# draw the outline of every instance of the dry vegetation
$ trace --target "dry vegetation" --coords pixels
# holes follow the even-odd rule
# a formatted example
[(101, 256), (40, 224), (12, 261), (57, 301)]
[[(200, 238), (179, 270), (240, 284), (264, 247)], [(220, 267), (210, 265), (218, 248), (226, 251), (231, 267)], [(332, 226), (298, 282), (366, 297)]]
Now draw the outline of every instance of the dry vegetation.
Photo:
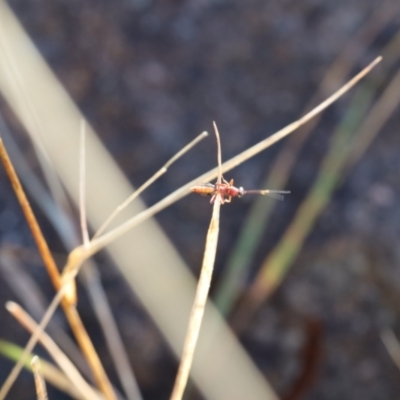
[[(303, 117), (225, 162), (221, 162), (221, 146), (217, 129), (218, 166), (179, 188), (151, 207), (145, 208), (137, 197), (168, 170), (170, 166), (207, 135), (201, 134), (181, 150), (137, 190), (133, 191), (88, 124), (82, 124), (83, 117), (34, 47), (6, 4), (1, 4), (0, 12), (0, 92), (28, 133), (42, 166), (48, 190), (33, 176), (13, 150), (13, 165), (1, 140), (0, 153), (3, 164), (25, 216), (56, 294), (49, 307), (37, 311), (42, 317), (39, 324), (18, 304), (7, 302), (7, 310), (32, 335), (24, 350), (13, 343), (0, 341), (0, 353), (15, 361), (15, 365), (0, 389), (0, 400), (5, 398), (23, 368), (33, 369), (38, 400), (47, 399), (46, 381), (75, 399), (143, 399), (100, 280), (93, 256), (106, 247), (112, 260), (121, 270), (178, 357), (183, 354), (170, 400), (181, 400), (190, 374), (199, 390), (209, 399), (278, 399), (277, 395), (237, 339), (251, 322), (268, 299), (282, 283), (316, 221), (328, 204), (333, 192), (364, 153), (400, 102), (400, 72), (387, 82), (382, 71), (364, 78), (381, 60), (380, 56), (341, 87), (359, 57), (360, 41), (373, 40), (391, 16), (387, 12), (371, 23), (374, 29), (363, 29), (346, 47), (323, 79), (317, 95), (305, 108)], [(244, 295), (240, 286), (262, 237), (262, 232), (270, 217), (273, 203), (257, 199), (248, 216), (215, 295), (215, 306), (207, 301), (217, 249), (219, 226), (220, 198), (214, 203), (209, 230), (205, 242), (204, 257), (198, 286), (158, 227), (150, 218), (189, 194), (191, 185), (220, 179), (224, 174), (293, 133), (278, 157), (265, 182), (265, 188), (284, 189), (298, 153), (312, 129), (318, 124), (320, 113), (350, 90), (354, 92), (346, 109), (346, 113), (332, 134), (331, 141), (316, 178), (279, 241), (265, 258)], [(77, 310), (76, 279), (78, 273), (82, 275), (114, 363), (122, 393), (109, 378)], [(70, 251), (61, 273), (44, 237), (24, 191), (24, 186)], [(399, 40), (396, 35), (382, 50), (385, 72), (395, 68), (399, 58)], [(55, 324), (43, 332), (60, 303), (79, 348)], [(18, 252), (4, 245), (0, 250), (4, 271), (18, 270)], [(311, 365), (293, 386), (291, 400), (302, 393)], [(34, 357), (34, 348), (39, 342), (52, 359), (51, 363)], [(80, 209), (80, 232), (72, 216), (68, 195)], [(391, 354), (395, 359), (395, 340), (386, 332), (386, 344), (391, 337)], [(222, 319), (220, 313), (231, 318), (229, 324)], [(21, 281), (29, 282), (21, 270)], [(90, 237), (88, 224), (96, 233)], [(322, 95), (327, 99), (315, 106)], [(225, 132), (221, 136), (223, 154)]]

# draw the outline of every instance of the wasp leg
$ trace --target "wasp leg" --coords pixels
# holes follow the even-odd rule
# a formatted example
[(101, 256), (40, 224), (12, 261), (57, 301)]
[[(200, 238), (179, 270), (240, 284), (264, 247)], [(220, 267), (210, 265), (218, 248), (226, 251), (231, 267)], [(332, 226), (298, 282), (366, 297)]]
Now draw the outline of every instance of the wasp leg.
[(232, 197), (233, 196), (229, 196), (229, 200), (225, 200), (225, 203), (231, 203)]

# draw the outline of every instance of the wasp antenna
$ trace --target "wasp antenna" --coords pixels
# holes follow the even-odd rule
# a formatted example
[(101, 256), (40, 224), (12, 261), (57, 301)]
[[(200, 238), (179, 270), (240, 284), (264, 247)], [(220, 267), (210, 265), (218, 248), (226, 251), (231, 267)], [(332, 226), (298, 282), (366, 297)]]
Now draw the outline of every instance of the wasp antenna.
[(290, 191), (276, 190), (265, 190), (263, 194), (272, 198), (282, 201), (284, 200), (284, 194), (288, 194), (292, 193)]
[(264, 192), (271, 193), (287, 194), (290, 194), (291, 192), (291, 191), (275, 190), (267, 190)]
[(272, 198), (276, 200), (282, 201), (284, 200), (284, 196), (281, 194), (269, 191), (265, 192), (267, 193), (263, 193), (264, 195)]
[(277, 200), (283, 201), (284, 199), (284, 194), (290, 194), (290, 191), (272, 190), (249, 190), (244, 192), (246, 195), (247, 193), (254, 194), (259, 194), (267, 196), (273, 198)]

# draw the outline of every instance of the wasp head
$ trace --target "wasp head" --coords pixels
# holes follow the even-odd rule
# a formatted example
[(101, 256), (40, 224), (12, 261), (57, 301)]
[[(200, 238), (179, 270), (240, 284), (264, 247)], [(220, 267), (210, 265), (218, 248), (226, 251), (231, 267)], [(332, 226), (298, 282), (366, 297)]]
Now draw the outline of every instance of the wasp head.
[(245, 191), (243, 187), (239, 187), (238, 191), (238, 195), (237, 195), (239, 198), (244, 196), (245, 192)]

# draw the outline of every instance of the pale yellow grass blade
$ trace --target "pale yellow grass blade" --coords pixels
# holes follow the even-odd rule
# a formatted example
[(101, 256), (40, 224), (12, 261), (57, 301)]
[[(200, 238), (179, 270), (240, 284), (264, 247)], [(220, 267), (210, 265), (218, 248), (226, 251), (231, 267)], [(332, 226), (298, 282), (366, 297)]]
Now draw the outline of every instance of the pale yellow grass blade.
[[(181, 400), (188, 380), (198, 340), (212, 278), (217, 248), (219, 229), (219, 219), (221, 202), (221, 198), (218, 194), (214, 202), (211, 220), (207, 235), (203, 261), (194, 301), (191, 312), (187, 331), (183, 348), (182, 356), (177, 375), (170, 400)], [(222, 178), (221, 167), (221, 147), (219, 133), (215, 123), (214, 125), (218, 149), (217, 156), (219, 172), (217, 182), (220, 183)]]

